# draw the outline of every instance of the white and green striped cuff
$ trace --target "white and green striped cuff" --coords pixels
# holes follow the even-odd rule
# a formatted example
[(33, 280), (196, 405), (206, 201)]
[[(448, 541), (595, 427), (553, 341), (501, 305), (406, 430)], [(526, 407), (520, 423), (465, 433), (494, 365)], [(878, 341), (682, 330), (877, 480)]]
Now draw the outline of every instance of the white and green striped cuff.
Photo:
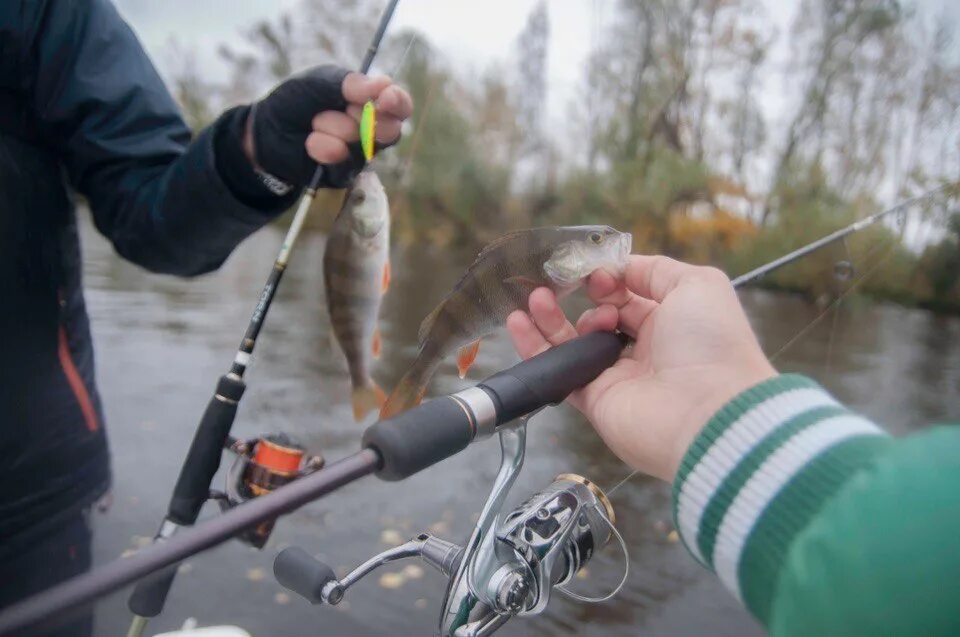
[(686, 547), (698, 561), (715, 570), (727, 588), (759, 618), (765, 621), (779, 573), (793, 538), (851, 475), (869, 463), (888, 439), (876, 425), (842, 406), (815, 382), (798, 375), (780, 375), (743, 392), (716, 413), (689, 448), (682, 461), (673, 486), (675, 522)]

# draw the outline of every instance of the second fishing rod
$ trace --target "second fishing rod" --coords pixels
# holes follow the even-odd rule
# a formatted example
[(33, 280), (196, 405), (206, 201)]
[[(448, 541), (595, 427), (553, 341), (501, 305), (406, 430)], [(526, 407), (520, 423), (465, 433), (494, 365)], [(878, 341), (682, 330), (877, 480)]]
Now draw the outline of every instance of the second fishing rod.
[[(281, 438), (266, 441), (259, 445), (233, 440), (230, 433), (245, 387), (244, 376), (259, 335), (288, 263), (293, 249), (324, 176), (324, 167), (318, 164), (298, 204), (293, 218), (250, 319), (248, 326), (228, 372), (219, 378), (215, 391), (198, 425), (192, 443), (184, 460), (164, 519), (154, 541), (162, 542), (171, 537), (178, 529), (195, 523), (203, 506), (211, 497), (210, 484), (220, 465), (222, 452), (225, 447), (232, 448), (241, 459), (253, 453), (271, 454), (278, 467), (289, 467), (291, 461), (299, 465), (303, 450)], [(148, 618), (157, 616), (162, 610), (176, 573), (176, 569), (170, 569), (161, 577), (138, 583), (127, 604), (134, 616), (127, 637), (137, 637), (143, 632)], [(390, 0), (384, 9), (373, 37), (365, 53), (359, 71), (368, 74), (399, 0)], [(317, 458), (306, 462), (307, 470), (318, 468), (322, 461)], [(267, 538), (254, 535), (252, 544), (261, 544)], [(230, 494), (222, 494), (221, 502), (230, 502)], [(268, 483), (275, 477), (264, 476)]]

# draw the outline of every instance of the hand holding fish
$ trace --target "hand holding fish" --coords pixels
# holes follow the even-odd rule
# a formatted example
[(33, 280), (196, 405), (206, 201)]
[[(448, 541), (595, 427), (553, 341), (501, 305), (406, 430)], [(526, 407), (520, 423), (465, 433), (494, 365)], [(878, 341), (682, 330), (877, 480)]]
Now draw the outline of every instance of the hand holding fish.
[(380, 146), (390, 146), (399, 140), (402, 124), (412, 113), (413, 104), (410, 95), (385, 76), (372, 77), (329, 65), (314, 68), (286, 80), (250, 109), (243, 138), (243, 150), (254, 167), (284, 182), (300, 186), (307, 185), (318, 163), (326, 167), (323, 186), (344, 187), (366, 163), (361, 147), (359, 126), (365, 104), (370, 102), (376, 107), (375, 140)]
[(552, 290), (535, 289), (529, 297), (529, 314), (517, 310), (508, 317), (507, 326), (517, 350), (525, 359), (585, 332), (619, 329), (636, 339), (635, 345), (614, 365), (589, 385), (570, 396), (570, 402), (588, 418), (608, 446), (624, 461), (639, 471), (671, 481), (691, 441), (716, 410), (741, 391), (776, 374), (759, 345), (727, 276), (717, 269), (688, 265), (666, 257), (633, 255), (621, 281), (605, 271), (594, 272), (587, 283), (587, 293), (598, 307), (587, 311), (574, 326), (566, 319)]
[(458, 350), (457, 364), (462, 379), (476, 358), (481, 339), (501, 328), (510, 312), (527, 307), (527, 298), (532, 290), (542, 286), (561, 295), (577, 289), (589, 274), (604, 267), (621, 273), (630, 252), (631, 236), (606, 226), (564, 226), (527, 229), (507, 234), (486, 246), (453, 289), (420, 325), (418, 356), (392, 392), (381, 410), (381, 418), (391, 417), (419, 403), (425, 393), (430, 379), (445, 357)]

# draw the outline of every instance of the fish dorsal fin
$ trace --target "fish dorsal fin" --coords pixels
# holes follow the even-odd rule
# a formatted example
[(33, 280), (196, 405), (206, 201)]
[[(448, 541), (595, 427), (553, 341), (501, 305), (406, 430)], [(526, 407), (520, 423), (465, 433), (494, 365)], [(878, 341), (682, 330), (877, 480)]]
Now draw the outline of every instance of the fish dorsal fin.
[(538, 229), (524, 229), (511, 232), (501, 236), (484, 246), (477, 256), (472, 267), (503, 246), (509, 243), (523, 235), (529, 234)]

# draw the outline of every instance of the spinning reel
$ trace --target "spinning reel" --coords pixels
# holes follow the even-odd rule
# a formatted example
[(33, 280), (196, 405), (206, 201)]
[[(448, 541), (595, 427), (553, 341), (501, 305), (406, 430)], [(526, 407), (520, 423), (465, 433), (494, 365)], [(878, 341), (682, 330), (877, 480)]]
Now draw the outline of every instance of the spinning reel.
[[(223, 512), (250, 500), (265, 495), (282, 486), (322, 468), (324, 464), (323, 456), (305, 457), (305, 448), (288, 435), (280, 433), (267, 435), (249, 440), (235, 440), (227, 447), (236, 457), (226, 476), (225, 492), (211, 491), (210, 498), (218, 501)], [(263, 521), (253, 527), (244, 530), (235, 537), (259, 549), (263, 548), (270, 536), (276, 522), (276, 518)]]
[[(627, 580), (629, 559), (626, 546), (615, 526), (615, 515), (609, 500), (597, 486), (577, 474), (560, 474), (551, 484), (505, 515), (503, 504), (524, 463), (527, 417), (500, 428), (501, 466), (471, 536), (463, 547), (424, 532), (403, 544), (377, 554), (339, 580), (331, 568), (298, 547), (287, 548), (277, 556), (273, 570), (280, 584), (314, 603), (338, 604), (351, 586), (382, 565), (404, 558), (418, 557), (448, 578), (439, 624), (439, 634), (444, 637), (482, 637), (491, 634), (515, 616), (538, 615), (544, 611), (554, 590), (581, 601), (598, 602), (613, 598)], [(601, 598), (587, 598), (566, 589), (576, 573), (615, 536), (625, 556), (624, 576), (614, 591)]]

